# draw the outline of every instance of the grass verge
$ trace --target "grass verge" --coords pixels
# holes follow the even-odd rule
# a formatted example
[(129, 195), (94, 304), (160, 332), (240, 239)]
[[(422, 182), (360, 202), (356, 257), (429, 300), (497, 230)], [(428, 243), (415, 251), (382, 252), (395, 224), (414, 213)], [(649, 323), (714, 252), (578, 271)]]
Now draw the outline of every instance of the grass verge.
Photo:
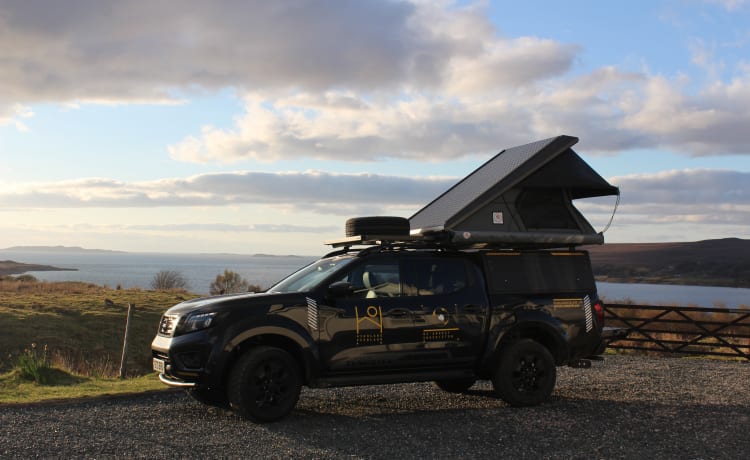
[[(155, 335), (161, 314), (174, 304), (199, 296), (182, 291), (148, 291), (137, 289), (111, 289), (87, 283), (69, 282), (52, 283), (33, 280), (0, 279), (0, 391), (0, 404), (21, 403), (102, 396), (165, 389), (151, 369), (151, 354), (150, 345)], [(135, 304), (135, 311), (132, 319), (127, 364), (126, 379), (118, 379), (128, 304)]]
[(135, 304), (131, 327), (129, 351), (127, 362), (128, 376), (140, 376), (151, 372), (151, 342), (155, 336), (161, 314), (173, 305), (198, 296), (190, 293), (171, 291), (117, 290), (84, 283), (0, 282), (0, 373), (10, 371), (28, 348), (35, 345), (39, 351), (46, 347), (50, 364), (54, 367), (67, 370), (74, 374), (98, 377), (114, 377), (119, 370), (128, 304)]
[(148, 391), (163, 390), (167, 388), (154, 373), (127, 379), (77, 376), (58, 369), (53, 369), (53, 384), (41, 384), (21, 378), (18, 371), (12, 371), (0, 376), (0, 408), (4, 404), (30, 403), (59, 400), (67, 400), (111, 395), (139, 393)]

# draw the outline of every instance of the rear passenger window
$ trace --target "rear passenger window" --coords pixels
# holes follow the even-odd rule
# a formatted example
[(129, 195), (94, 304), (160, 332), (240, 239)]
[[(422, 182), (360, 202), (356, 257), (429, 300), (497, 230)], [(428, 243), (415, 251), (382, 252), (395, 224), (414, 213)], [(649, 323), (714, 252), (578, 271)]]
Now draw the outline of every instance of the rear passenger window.
[(403, 261), (403, 295), (416, 296), (445, 295), (460, 291), (466, 287), (468, 283), (465, 263), (461, 259), (416, 259)]
[(588, 255), (584, 252), (508, 252), (506, 253), (488, 253), (485, 258), (490, 292), (494, 294), (506, 293), (525, 294), (544, 294), (567, 293), (596, 290)]

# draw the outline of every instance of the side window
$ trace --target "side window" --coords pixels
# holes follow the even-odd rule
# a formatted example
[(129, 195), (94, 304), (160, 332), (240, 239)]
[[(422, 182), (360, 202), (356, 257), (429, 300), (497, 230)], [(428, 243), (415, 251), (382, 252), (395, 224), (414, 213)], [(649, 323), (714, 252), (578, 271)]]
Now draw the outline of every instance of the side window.
[(354, 298), (395, 297), (401, 295), (401, 283), (398, 264), (396, 260), (375, 260), (359, 266), (347, 274), (342, 280), (350, 283), (354, 288)]
[(404, 268), (404, 285), (403, 289), (404, 295), (417, 296), (440, 295), (450, 294), (461, 290), (466, 287), (468, 283), (465, 262), (459, 259), (418, 259), (409, 261)]

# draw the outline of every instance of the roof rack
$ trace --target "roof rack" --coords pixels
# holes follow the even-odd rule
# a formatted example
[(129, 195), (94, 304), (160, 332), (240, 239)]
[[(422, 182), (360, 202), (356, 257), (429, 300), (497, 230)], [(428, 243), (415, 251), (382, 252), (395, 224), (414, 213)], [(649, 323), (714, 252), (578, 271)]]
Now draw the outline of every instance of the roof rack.
[(475, 232), (464, 231), (456, 232), (449, 230), (442, 230), (425, 233), (415, 233), (408, 235), (359, 235), (333, 240), (326, 241), (325, 244), (337, 248), (344, 248), (344, 253), (355, 246), (369, 246), (425, 248), (460, 249), (530, 249), (573, 248), (582, 245), (603, 244), (603, 233), (587, 234), (568, 232), (553, 233), (549, 232), (532, 233), (498, 232), (479, 231)]
[(366, 246), (407, 245), (424, 244), (437, 245), (447, 242), (447, 238), (443, 235), (434, 233), (427, 235), (423, 234), (407, 235), (357, 235), (334, 240), (325, 241), (324, 244), (332, 246), (334, 248), (349, 248), (353, 246)]

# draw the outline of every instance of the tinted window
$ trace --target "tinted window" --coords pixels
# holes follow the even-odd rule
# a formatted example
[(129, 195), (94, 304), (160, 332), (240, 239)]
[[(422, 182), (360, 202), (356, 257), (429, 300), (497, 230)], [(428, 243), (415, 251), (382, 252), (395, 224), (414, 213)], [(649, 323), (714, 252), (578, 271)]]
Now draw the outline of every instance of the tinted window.
[(507, 253), (490, 253), (485, 256), (489, 285), (491, 293), (545, 294), (587, 291), (596, 290), (588, 256), (586, 252), (531, 252), (527, 253), (509, 252)]
[(460, 259), (432, 258), (430, 259), (420, 259), (404, 260), (403, 265), (403, 289), (404, 295), (417, 296), (448, 294), (456, 292), (466, 287), (468, 283), (465, 263)]
[(397, 259), (378, 259), (370, 261), (358, 266), (341, 279), (350, 283), (354, 289), (354, 297), (359, 298), (392, 297), (401, 296), (401, 286), (399, 268)]
[(399, 259), (393, 257), (372, 259), (352, 269), (341, 281), (349, 282), (354, 287), (354, 297), (359, 298), (391, 297), (402, 296), (422, 296), (448, 294), (458, 291), (466, 287), (468, 283), (465, 263), (458, 259), (434, 258), (418, 258), (406, 257)]

